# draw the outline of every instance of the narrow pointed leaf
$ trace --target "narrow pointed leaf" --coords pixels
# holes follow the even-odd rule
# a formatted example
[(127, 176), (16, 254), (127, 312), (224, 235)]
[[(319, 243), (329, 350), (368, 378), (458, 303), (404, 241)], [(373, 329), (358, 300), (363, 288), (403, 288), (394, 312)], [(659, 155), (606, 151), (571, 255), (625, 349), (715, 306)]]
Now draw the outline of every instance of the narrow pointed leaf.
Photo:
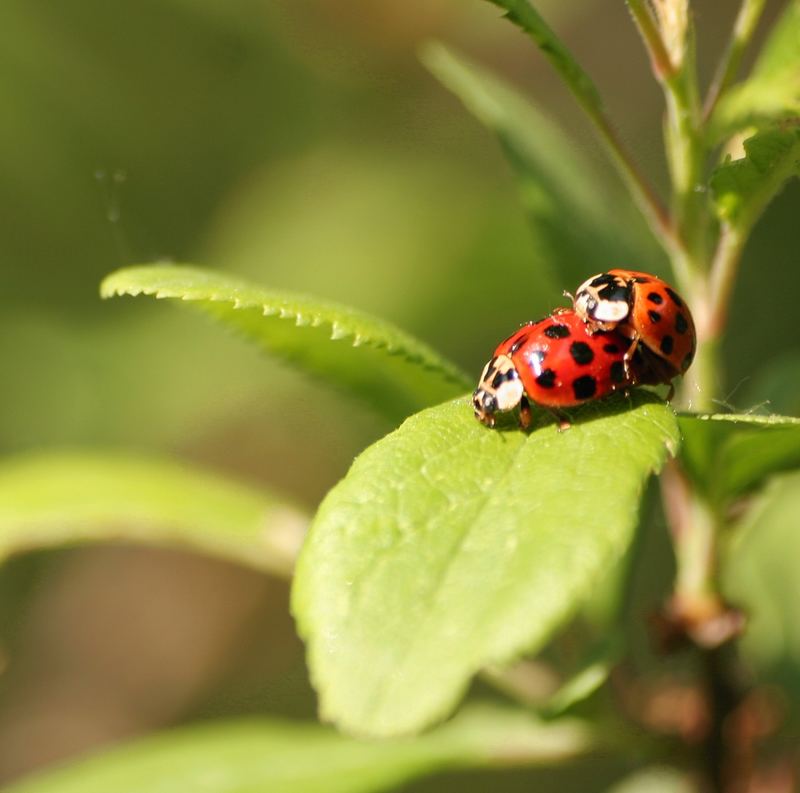
[(470, 383), (461, 371), (423, 343), (388, 323), (356, 310), (312, 297), (266, 289), (218, 272), (183, 266), (153, 265), (125, 268), (109, 275), (101, 285), (101, 296), (142, 295), (186, 301), (253, 341), (269, 352), (365, 400), (376, 409), (393, 418), (400, 417), (463, 391)]
[(563, 433), (550, 424), (530, 433), (486, 429), (473, 418), (468, 400), (458, 400), (421, 412), (363, 453), (322, 504), (299, 561), (292, 606), (306, 641), (312, 677), (320, 695), (322, 715), (357, 733), (385, 735), (414, 732), (448, 715), (475, 673), (488, 664), (502, 664), (542, 646), (620, 558), (631, 542), (644, 482), (678, 443), (677, 423), (671, 409), (644, 391), (620, 398), (590, 404), (575, 413), (575, 424)]
[(92, 541), (123, 541), (180, 547), (230, 560), (288, 577), (307, 522), (302, 512), (274, 497), (191, 466), (162, 459), (89, 452), (29, 454), (7, 460), (0, 466), (0, 561), (17, 552)]
[(566, 47), (528, 0), (488, 0), (506, 11), (507, 18), (530, 36), (563, 79), (582, 105), (595, 114), (602, 112), (602, 103), (598, 92), (593, 82)]
[(187, 727), (141, 740), (58, 770), (46, 772), (3, 789), (8, 793), (141, 793), (146, 790), (161, 793), (324, 793), (367, 793), (393, 788), (404, 782), (444, 769), (557, 763), (589, 749), (592, 736), (583, 724), (573, 720), (544, 724), (521, 712), (477, 705), (441, 729), (413, 741), (359, 742), (318, 725), (267, 719), (251, 719)]
[(537, 258), (560, 285), (579, 283), (587, 277), (586, 260), (632, 261), (646, 255), (650, 261), (656, 254), (632, 211), (629, 220), (625, 215), (627, 204), (623, 195), (612, 198), (603, 188), (603, 181), (575, 143), (534, 104), (499, 76), (438, 42), (427, 44), (421, 53), (422, 62), (440, 82), (460, 99), (469, 111), (497, 137), (517, 179), (521, 201), (530, 223)]

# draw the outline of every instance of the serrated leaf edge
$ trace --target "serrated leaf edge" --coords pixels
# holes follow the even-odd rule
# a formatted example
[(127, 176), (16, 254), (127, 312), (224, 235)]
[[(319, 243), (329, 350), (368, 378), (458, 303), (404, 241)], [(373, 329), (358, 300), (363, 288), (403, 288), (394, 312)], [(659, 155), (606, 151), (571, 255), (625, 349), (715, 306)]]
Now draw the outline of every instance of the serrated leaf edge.
[[(466, 389), (471, 387), (471, 382), (460, 368), (444, 359), (424, 342), (407, 335), (405, 331), (353, 308), (299, 293), (281, 292), (276, 294), (276, 304), (241, 299), (213, 291), (197, 295), (182, 293), (175, 289), (164, 287), (139, 287), (114, 284), (114, 278), (136, 267), (122, 269), (111, 273), (100, 283), (100, 298), (150, 296), (157, 300), (176, 299), (189, 303), (209, 302), (229, 305), (234, 310), (261, 310), (263, 316), (295, 321), (296, 327), (310, 327), (317, 328), (328, 324), (331, 328), (330, 341), (350, 341), (350, 345), (355, 348), (362, 346), (382, 351), (391, 356), (397, 356), (425, 370), (439, 374), (446, 380)], [(285, 302), (314, 302), (333, 312), (349, 313), (356, 321), (369, 322), (378, 322), (386, 327), (388, 331), (400, 337), (401, 341), (397, 342), (364, 334), (353, 328), (349, 328), (339, 320), (327, 318), (312, 309), (306, 312), (301, 308), (293, 308), (277, 303)], [(214, 271), (168, 265), (188, 273), (206, 273)], [(240, 282), (240, 286), (248, 289), (261, 287)], [(152, 267), (163, 267), (168, 266), (156, 264)], [(424, 349), (415, 352), (414, 347)], [(230, 278), (225, 273), (220, 276)]]

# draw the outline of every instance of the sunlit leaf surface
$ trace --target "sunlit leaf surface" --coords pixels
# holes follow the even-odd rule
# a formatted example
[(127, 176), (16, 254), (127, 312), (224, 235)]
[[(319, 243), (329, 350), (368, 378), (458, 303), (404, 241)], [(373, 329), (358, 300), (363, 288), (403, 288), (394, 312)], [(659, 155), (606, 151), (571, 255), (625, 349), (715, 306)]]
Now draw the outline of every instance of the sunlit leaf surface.
[(676, 419), (670, 408), (644, 392), (591, 404), (575, 412), (573, 427), (560, 433), (552, 422), (532, 432), (488, 430), (474, 419), (467, 400), (456, 400), (412, 416), (396, 431), (366, 450), (321, 506), (299, 562), (292, 605), (308, 647), (312, 677), (320, 694), (322, 715), (355, 732), (377, 734), (411, 733), (444, 716), (452, 709), (474, 673), (487, 664), (509, 661), (526, 651), (538, 649), (567, 618), (625, 552), (633, 536), (643, 485), (679, 442)]

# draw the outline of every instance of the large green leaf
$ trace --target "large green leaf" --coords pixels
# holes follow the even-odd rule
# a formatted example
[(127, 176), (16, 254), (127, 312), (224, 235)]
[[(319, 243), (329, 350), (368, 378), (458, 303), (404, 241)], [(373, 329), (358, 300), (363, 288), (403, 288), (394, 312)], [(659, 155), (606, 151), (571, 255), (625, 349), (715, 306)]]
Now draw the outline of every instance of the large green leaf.
[(732, 499), (755, 488), (772, 474), (800, 467), (800, 419), (782, 416), (768, 416), (748, 414), (726, 414), (694, 415), (681, 415), (679, 420), (684, 439), (682, 453), (686, 469), (700, 488), (719, 503)]
[(769, 203), (777, 194), (789, 178), (800, 175), (800, 125), (788, 125), (761, 132), (744, 141), (745, 156), (734, 160), (729, 158), (715, 169), (710, 182), (716, 210), (718, 217), (742, 235), (748, 232)]
[(366, 400), (376, 409), (392, 417), (402, 417), (420, 408), (450, 397), (468, 387), (469, 381), (461, 371), (426, 345), (390, 324), (353, 309), (311, 297), (266, 289), (218, 272), (176, 265), (150, 265), (125, 268), (109, 275), (101, 284), (101, 296), (140, 295), (186, 300), (274, 354)]
[(727, 597), (734, 603), (743, 607), (748, 615), (748, 628), (742, 640), (743, 652), (763, 675), (788, 688), (797, 701), (800, 696), (800, 577), (800, 473), (793, 473), (777, 479), (761, 494), (738, 527), (721, 567)]
[(643, 256), (651, 261), (656, 254), (643, 230), (623, 196), (610, 197), (591, 163), (586, 160), (578, 146), (541, 110), (500, 77), (440, 44), (432, 42), (420, 53), (423, 62), (439, 81), (457, 96), (474, 116), (497, 136), (518, 180), (521, 200), (529, 219), (538, 257), (556, 277), (556, 283), (573, 288), (588, 276), (586, 261), (634, 261)]
[(718, 104), (710, 121), (711, 136), (716, 140), (726, 135), (753, 126), (760, 127), (778, 120), (800, 115), (800, 1), (790, 0), (784, 13), (774, 28), (748, 79), (727, 91)]
[(355, 732), (382, 735), (413, 732), (448, 714), (474, 674), (485, 665), (506, 662), (541, 647), (626, 551), (632, 537), (644, 482), (678, 443), (677, 419), (668, 407), (644, 391), (591, 404), (575, 412), (575, 424), (562, 433), (551, 423), (531, 433), (487, 429), (474, 419), (468, 401), (460, 399), (414, 415), (394, 432), (365, 451), (321, 506), (299, 561), (292, 606), (308, 648), (312, 677), (320, 695), (322, 715)]
[(269, 495), (191, 466), (161, 459), (88, 452), (29, 454), (7, 460), (0, 465), (0, 561), (17, 552), (82, 542), (119, 540), (181, 547), (242, 563), (255, 568), (288, 577), (307, 521), (300, 511)]
[(544, 725), (522, 712), (477, 705), (441, 729), (411, 741), (359, 742), (317, 725), (266, 719), (252, 719), (189, 727), (148, 738), (61, 769), (36, 776), (5, 789), (6, 793), (213, 793), (364, 793), (392, 788), (408, 780), (447, 768), (553, 764), (585, 751), (592, 741), (588, 728), (574, 720)]

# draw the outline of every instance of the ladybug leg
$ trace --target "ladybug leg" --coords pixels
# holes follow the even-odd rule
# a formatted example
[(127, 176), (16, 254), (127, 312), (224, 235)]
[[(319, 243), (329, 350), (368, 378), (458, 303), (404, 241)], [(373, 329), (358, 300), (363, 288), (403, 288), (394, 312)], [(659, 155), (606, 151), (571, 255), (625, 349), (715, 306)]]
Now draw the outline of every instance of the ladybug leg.
[(638, 333), (634, 332), (631, 342), (623, 357), (623, 362), (625, 370), (625, 376), (627, 381), (632, 382), (632, 376), (631, 363), (639, 345), (640, 337)]
[(571, 426), (571, 421), (565, 414), (556, 409), (551, 408), (550, 411), (557, 421), (557, 428), (559, 433), (568, 430)]
[(531, 428), (533, 421), (533, 416), (528, 398), (523, 394), (520, 400), (519, 407), (519, 425), (522, 430), (527, 431)]
[(669, 390), (666, 396), (666, 400), (668, 403), (671, 402), (674, 397), (675, 393), (675, 386), (673, 382), (669, 382)]

